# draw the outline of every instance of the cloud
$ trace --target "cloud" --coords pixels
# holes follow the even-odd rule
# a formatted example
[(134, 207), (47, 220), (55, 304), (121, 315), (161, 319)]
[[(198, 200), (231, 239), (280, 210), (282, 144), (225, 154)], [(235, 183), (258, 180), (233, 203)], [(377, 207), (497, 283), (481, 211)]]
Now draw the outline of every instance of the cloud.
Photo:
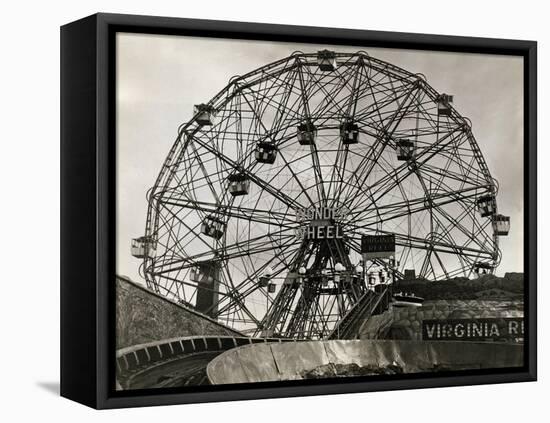
[(137, 270), (140, 262), (129, 255), (129, 240), (144, 233), (146, 206), (145, 193), (152, 186), (166, 155), (175, 139), (178, 126), (191, 118), (193, 104), (207, 101), (226, 86), (231, 76), (244, 74), (265, 64), (287, 56), (296, 50), (315, 51), (326, 47), (341, 51), (366, 50), (372, 56), (389, 62), (415, 73), (422, 73), (437, 91), (455, 94), (455, 105), (459, 112), (472, 120), (474, 133), (493, 176), (500, 181), (499, 208), (502, 213), (511, 215), (513, 228), (509, 237), (502, 242), (503, 258), (499, 273), (523, 270), (523, 235), (521, 223), (523, 219), (523, 64), (521, 58), (506, 56), (413, 51), (345, 46), (334, 46), (231, 40), (139, 34), (119, 34), (117, 39), (117, 272), (139, 280)]

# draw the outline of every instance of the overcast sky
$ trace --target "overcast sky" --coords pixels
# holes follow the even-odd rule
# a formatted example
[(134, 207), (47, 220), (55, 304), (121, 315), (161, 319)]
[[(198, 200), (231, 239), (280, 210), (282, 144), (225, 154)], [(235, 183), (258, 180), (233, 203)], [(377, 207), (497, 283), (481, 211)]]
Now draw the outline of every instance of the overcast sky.
[(290, 55), (293, 51), (313, 52), (325, 48), (344, 52), (367, 51), (371, 56), (394, 64), (411, 72), (425, 74), (428, 82), (436, 91), (454, 94), (454, 106), (460, 114), (472, 120), (474, 133), (492, 174), (500, 183), (498, 202), (499, 212), (511, 216), (512, 228), (508, 237), (501, 237), (502, 261), (496, 274), (502, 275), (508, 271), (523, 271), (523, 80), (523, 58), (505, 56), (413, 51), (409, 50), (250, 41), (227, 40), (191, 37), (130, 34), (117, 35), (117, 273), (141, 281), (137, 271), (140, 261), (130, 256), (130, 239), (143, 235), (146, 215), (146, 192), (151, 187), (176, 136), (178, 126), (192, 117), (193, 104), (206, 102), (225, 86), (232, 76), (244, 74), (263, 65)]

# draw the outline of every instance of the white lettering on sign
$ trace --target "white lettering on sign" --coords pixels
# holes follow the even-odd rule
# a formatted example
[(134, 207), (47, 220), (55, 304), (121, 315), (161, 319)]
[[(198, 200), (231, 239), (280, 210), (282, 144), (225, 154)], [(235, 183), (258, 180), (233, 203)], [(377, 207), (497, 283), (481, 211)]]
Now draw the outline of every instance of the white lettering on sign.
[(459, 337), (463, 337), (465, 332), (463, 324), (457, 324), (454, 329), (454, 332), (455, 336)]
[(519, 322), (517, 321), (511, 320), (509, 321), (508, 322), (508, 333), (512, 335), (523, 336), (524, 334), (524, 321)]
[(295, 233), (297, 239), (301, 240), (306, 239), (316, 240), (323, 239), (343, 239), (343, 233), (342, 227), (340, 224), (346, 220), (350, 210), (345, 207), (309, 207), (296, 210), (296, 217), (300, 227), (296, 229)]
[(303, 223), (308, 221), (319, 220), (327, 220), (342, 221), (346, 220), (348, 215), (349, 211), (346, 207), (311, 207), (307, 208), (301, 208), (296, 210), (296, 217), (298, 222)]
[(342, 228), (336, 225), (337, 226), (310, 226), (297, 228), (295, 232), (296, 238), (301, 240), (304, 239), (342, 239), (343, 235)]
[(426, 340), (454, 340), (471, 339), (484, 340), (507, 339), (521, 339), (524, 335), (524, 323), (522, 318), (481, 318), (479, 319), (461, 319), (439, 320), (424, 320), (422, 323), (422, 337)]
[(470, 323), (466, 324), (459, 323), (453, 324), (427, 323), (424, 328), (429, 339), (457, 338), (470, 337), (496, 337), (500, 336), (500, 329), (496, 323), (488, 324), (490, 323)]

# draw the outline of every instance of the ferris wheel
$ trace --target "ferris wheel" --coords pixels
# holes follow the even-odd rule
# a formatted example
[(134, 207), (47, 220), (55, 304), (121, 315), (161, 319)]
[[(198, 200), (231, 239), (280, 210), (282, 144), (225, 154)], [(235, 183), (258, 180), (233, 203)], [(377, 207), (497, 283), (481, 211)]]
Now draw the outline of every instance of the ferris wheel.
[[(471, 130), (471, 123), (453, 108), (453, 96), (436, 92), (422, 75), (412, 73), (363, 53), (338, 53), (326, 50), (309, 54), (298, 52), (234, 79), (210, 101), (195, 106), (193, 117), (182, 126), (148, 197), (149, 204), (144, 237), (133, 240), (132, 253), (143, 260), (141, 270), (150, 288), (240, 330), (299, 338), (325, 338), (369, 289), (369, 281), (408, 277), (436, 280), (493, 272), (501, 258), (497, 240), (509, 231), (510, 219), (497, 213), (498, 184), (492, 177)], [(365, 254), (362, 239), (374, 236), (391, 236), (396, 248), (390, 259)]]

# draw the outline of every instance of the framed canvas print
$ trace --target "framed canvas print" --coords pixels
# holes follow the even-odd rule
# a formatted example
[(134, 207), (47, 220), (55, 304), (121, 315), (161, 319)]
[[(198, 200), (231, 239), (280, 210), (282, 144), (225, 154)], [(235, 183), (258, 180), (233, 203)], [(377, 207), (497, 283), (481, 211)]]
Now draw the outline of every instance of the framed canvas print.
[(61, 395), (97, 408), (105, 408), (536, 380), (536, 42), (120, 15), (96, 14), (61, 28), (62, 277), (61, 282)]

